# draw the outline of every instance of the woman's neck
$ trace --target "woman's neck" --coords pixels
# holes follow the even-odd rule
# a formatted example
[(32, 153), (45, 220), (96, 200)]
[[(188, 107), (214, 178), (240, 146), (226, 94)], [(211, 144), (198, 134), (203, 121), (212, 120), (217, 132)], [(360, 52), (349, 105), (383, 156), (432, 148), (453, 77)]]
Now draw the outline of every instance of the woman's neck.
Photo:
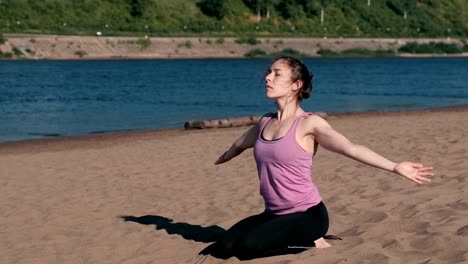
[(276, 101), (277, 111), (277, 121), (280, 122), (290, 119), (290, 118), (295, 119), (297, 115), (298, 115), (303, 111), (300, 106), (299, 102), (296, 100), (289, 101), (287, 100), (278, 100)]

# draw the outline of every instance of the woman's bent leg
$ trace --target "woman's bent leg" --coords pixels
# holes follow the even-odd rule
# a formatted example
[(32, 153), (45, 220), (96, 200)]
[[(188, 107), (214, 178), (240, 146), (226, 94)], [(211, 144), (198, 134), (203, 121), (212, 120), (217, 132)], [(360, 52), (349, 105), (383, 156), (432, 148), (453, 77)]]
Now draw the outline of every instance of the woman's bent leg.
[(237, 245), (239, 241), (244, 241), (245, 235), (270, 219), (271, 215), (263, 211), (263, 213), (245, 218), (234, 225), (223, 234), (221, 238), (214, 243), (210, 245), (200, 252), (199, 254), (206, 255), (211, 255), (215, 257), (225, 259), (229, 258), (238, 254), (239, 250), (238, 245)]
[(327, 211), (322, 202), (317, 205), (310, 208), (305, 212), (295, 213), (284, 215), (276, 215), (263, 224), (259, 225), (246, 234), (243, 240), (237, 242), (237, 252), (236, 256), (240, 259), (248, 259), (294, 253), (298, 253), (314, 246), (314, 241), (324, 236), (328, 230), (329, 222)]

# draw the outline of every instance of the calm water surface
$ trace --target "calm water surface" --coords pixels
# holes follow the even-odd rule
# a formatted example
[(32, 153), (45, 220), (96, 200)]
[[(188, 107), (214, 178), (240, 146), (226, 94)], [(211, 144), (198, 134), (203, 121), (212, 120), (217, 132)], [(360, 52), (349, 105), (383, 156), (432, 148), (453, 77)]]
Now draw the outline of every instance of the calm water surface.
[[(270, 60), (219, 59), (215, 60), (160, 60), (64, 61), (0, 61), (0, 142), (60, 135), (77, 135), (112, 131), (172, 128), (182, 128), (185, 121), (195, 119), (209, 119), (250, 115), (258, 115), (275, 110), (274, 103), (264, 97), (264, 74), (270, 65)], [(460, 105), (468, 105), (468, 58), (379, 58), (375, 59), (308, 59), (304, 61), (314, 73), (313, 97), (303, 102), (303, 107), (309, 111), (344, 112), (355, 112), (377, 110), (408, 110)]]

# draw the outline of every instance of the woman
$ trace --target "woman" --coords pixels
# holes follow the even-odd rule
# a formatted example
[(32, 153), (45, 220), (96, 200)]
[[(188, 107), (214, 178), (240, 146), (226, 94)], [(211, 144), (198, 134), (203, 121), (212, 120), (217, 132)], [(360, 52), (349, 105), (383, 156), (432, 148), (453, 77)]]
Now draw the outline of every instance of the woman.
[(218, 165), (227, 162), (249, 148), (254, 147), (254, 154), (260, 180), (260, 193), (265, 201), (265, 211), (260, 214), (249, 217), (237, 223), (231, 228), (217, 241), (203, 250), (201, 254), (208, 254), (224, 259), (235, 256), (241, 259), (246, 259), (298, 252), (310, 247), (324, 248), (330, 246), (324, 239), (329, 225), (328, 214), (317, 189), (310, 177), (313, 157), (319, 145), (326, 149), (346, 156), (366, 164), (398, 174), (419, 184), (431, 181), (428, 177), (433, 175), (432, 168), (418, 163), (406, 162), (394, 163), (365, 147), (353, 143), (334, 129), (321, 117), (304, 111), (300, 105), (301, 101), (309, 97), (312, 89), (312, 75), (301, 61), (290, 57), (279, 57), (271, 66), (266, 77), (266, 97), (276, 101), (276, 113), (263, 116), (258, 124), (250, 129), (238, 139), (234, 143), (214, 164)]

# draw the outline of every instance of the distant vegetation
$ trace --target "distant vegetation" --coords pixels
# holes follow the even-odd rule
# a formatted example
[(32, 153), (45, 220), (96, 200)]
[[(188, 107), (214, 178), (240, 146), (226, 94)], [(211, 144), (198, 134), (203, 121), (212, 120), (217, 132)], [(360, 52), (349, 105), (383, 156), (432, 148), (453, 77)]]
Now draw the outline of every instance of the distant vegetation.
[(136, 41), (136, 44), (140, 46), (140, 50), (144, 50), (145, 49), (151, 45), (151, 40), (148, 38), (141, 38)]
[[(468, 12), (466, 0), (339, 0), (170, 0), (43, 0), (39, 1), (29, 0), (0, 0), (0, 31), (7, 33), (46, 33), (70, 35), (117, 35), (190, 36), (202, 34), (209, 36), (276, 36), (345, 37), (466, 37), (468, 30)], [(5, 40), (0, 36), (0, 42)]]
[(272, 57), (289, 56), (297, 57), (302, 58), (310, 57), (310, 55), (298, 51), (291, 48), (286, 48), (279, 52), (269, 53), (261, 49), (254, 49), (246, 53), (244, 56), (248, 58), (268, 58)]
[(84, 51), (80, 50), (78, 52), (77, 50), (74, 54), (80, 57), (81, 58), (82, 58), (88, 54)]
[(439, 54), (453, 54), (462, 53), (464, 48), (464, 47), (461, 48), (454, 44), (441, 43), (431, 42), (427, 44), (419, 44), (414, 42), (410, 42), (400, 48), (399, 49), (398, 51), (402, 53), (411, 53), (422, 54), (426, 53)]
[(261, 49), (253, 49), (243, 55), (248, 58), (264, 57), (268, 57), (268, 53), (265, 51)]
[(16, 47), (13, 47), (12, 49), (13, 53), (16, 57), (20, 57), (24, 55), (22, 51)]
[(396, 55), (394, 51), (392, 50), (371, 50), (360, 48), (353, 48), (355, 49), (350, 49), (344, 50), (340, 52), (330, 51), (332, 50), (322, 49), (317, 52), (317, 53), (323, 57), (389, 57), (394, 56)]
[(13, 58), (13, 54), (10, 52), (4, 52), (0, 51), (0, 59), (9, 59)]
[(235, 40), (236, 43), (241, 44), (245, 44), (254, 45), (259, 44), (262, 42), (259, 40), (257, 40), (257, 38), (251, 36), (249, 37), (242, 37)]

